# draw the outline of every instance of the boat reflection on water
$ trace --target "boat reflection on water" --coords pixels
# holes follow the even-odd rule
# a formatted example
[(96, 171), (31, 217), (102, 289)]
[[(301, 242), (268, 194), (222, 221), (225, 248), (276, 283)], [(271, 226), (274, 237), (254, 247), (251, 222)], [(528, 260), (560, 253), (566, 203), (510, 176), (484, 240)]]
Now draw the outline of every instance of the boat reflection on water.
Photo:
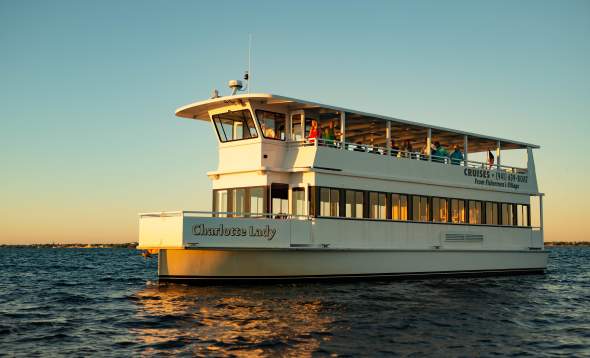
[[(174, 284), (160, 285), (154, 284), (139, 292), (134, 297), (138, 306), (135, 322), (131, 329), (147, 354), (161, 352), (224, 355), (264, 355), (271, 352), (290, 355), (305, 356), (318, 351), (321, 342), (331, 340), (330, 327), (334, 319), (330, 314), (331, 309), (324, 306), (319, 299), (309, 300), (304, 297), (322, 297), (315, 295), (292, 295), (289, 285), (280, 286), (246, 287), (199, 287)], [(314, 290), (314, 286), (309, 286), (309, 290)]]

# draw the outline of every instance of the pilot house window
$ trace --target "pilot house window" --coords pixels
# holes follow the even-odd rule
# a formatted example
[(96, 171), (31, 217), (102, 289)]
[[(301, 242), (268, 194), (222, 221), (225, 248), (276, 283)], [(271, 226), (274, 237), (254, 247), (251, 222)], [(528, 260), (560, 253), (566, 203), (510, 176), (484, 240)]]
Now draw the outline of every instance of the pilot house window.
[(216, 129), (221, 142), (225, 142), (239, 140), (255, 138), (257, 137), (257, 132), (251, 114), (249, 110), (242, 110), (213, 115), (212, 118)]
[(261, 110), (257, 110), (256, 115), (262, 132), (264, 137), (270, 139), (285, 140), (285, 136), (286, 124), (285, 114), (266, 111)]

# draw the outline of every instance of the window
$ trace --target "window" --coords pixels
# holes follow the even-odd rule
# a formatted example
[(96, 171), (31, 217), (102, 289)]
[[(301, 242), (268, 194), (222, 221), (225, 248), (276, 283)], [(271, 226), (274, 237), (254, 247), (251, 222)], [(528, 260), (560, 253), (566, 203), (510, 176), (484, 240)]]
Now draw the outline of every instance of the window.
[(369, 208), (370, 218), (377, 219), (386, 219), (386, 196), (384, 193), (370, 192), (369, 195)]
[(481, 224), (482, 222), (482, 203), (478, 201), (474, 201), (470, 200), (469, 203), (469, 223), (472, 224)]
[(337, 189), (324, 188), (320, 188), (320, 216), (330, 216), (334, 217), (339, 216), (339, 190)]
[(305, 215), (305, 193), (304, 188), (293, 188), (292, 191), (292, 214), (295, 215)]
[(448, 222), (448, 200), (444, 198), (433, 198), (432, 200), (433, 212), (433, 221), (436, 222)]
[(232, 216), (239, 217), (243, 216), (246, 211), (245, 207), (246, 201), (246, 188), (237, 188), (232, 190), (231, 200), (232, 199), (231, 211), (238, 214), (232, 214)]
[(392, 194), (392, 220), (400, 220), (404, 221), (408, 220), (408, 196), (400, 194)]
[[(217, 212), (228, 212), (228, 206), (227, 208), (228, 200), (228, 191), (226, 190), (218, 190), (214, 191), (214, 211)], [(215, 216), (223, 217), (227, 217), (227, 214), (219, 214)]]
[(486, 219), (486, 224), (491, 225), (498, 225), (498, 203), (487, 202), (485, 203), (486, 211), (485, 217)]
[(249, 189), (250, 196), (249, 200), (250, 206), (249, 212), (253, 215), (259, 214), (260, 215), (265, 213), (264, 202), (266, 187), (255, 187)]
[(451, 199), (451, 219), (453, 223), (464, 223), (466, 222), (465, 217), (466, 217), (465, 208), (465, 204), (464, 200), (456, 199)]
[(237, 111), (214, 115), (212, 116), (220, 141), (224, 142), (247, 139), (256, 138), (257, 136), (257, 132), (251, 114), (249, 110), (243, 110)]
[(430, 221), (429, 208), (429, 198), (424, 196), (412, 195), (412, 201), (413, 209), (412, 207), (413, 215), (412, 221), (416, 221), (426, 222)]
[(520, 226), (530, 226), (529, 221), (529, 216), (528, 209), (529, 209), (528, 205), (518, 204), (517, 207), (517, 225)]
[(281, 140), (285, 140), (285, 133), (286, 125), (285, 114), (272, 112), (261, 110), (257, 110), (256, 114), (262, 133), (265, 138)]
[(346, 190), (345, 195), (345, 216), (351, 218), (363, 218), (363, 202), (364, 200), (362, 191)]
[(508, 203), (502, 203), (501, 206), (502, 225), (511, 226), (513, 225), (513, 205)]

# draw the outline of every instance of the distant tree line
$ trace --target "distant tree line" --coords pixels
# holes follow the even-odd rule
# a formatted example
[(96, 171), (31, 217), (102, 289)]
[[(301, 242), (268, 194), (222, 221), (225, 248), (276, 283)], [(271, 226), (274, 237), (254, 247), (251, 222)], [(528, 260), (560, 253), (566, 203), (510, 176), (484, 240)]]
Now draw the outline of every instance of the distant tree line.
[(99, 244), (97, 243), (93, 244), (71, 243), (58, 243), (36, 244), (0, 244), (0, 248), (122, 248), (135, 249), (139, 243), (136, 242), (131, 242), (127, 243), (121, 243)]

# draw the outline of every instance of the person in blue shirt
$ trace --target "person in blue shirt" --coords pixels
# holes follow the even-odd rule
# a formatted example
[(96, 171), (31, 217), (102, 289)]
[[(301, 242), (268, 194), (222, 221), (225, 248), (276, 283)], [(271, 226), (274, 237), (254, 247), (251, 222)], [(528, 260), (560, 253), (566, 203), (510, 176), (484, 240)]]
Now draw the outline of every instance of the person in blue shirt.
[(456, 165), (460, 165), (464, 158), (462, 153), (459, 148), (458, 145), (454, 145), (453, 147), (453, 151), (450, 156), (451, 164)]

